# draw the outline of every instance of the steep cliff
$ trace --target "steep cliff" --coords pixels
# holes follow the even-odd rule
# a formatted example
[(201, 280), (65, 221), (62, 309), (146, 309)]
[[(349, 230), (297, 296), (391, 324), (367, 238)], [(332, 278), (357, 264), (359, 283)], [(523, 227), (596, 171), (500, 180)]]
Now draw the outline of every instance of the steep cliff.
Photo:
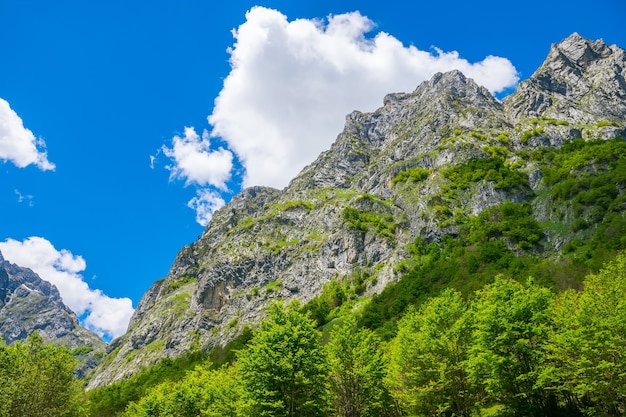
[(388, 94), (383, 100), (383, 107), (372, 113), (352, 112), (333, 146), (305, 168), (283, 191), (259, 187), (245, 190), (217, 212), (199, 240), (180, 251), (167, 277), (155, 283), (143, 297), (131, 321), (128, 333), (111, 344), (106, 357), (89, 384), (90, 389), (119, 380), (164, 357), (175, 357), (188, 350), (205, 349), (226, 343), (241, 331), (242, 326), (258, 323), (269, 304), (277, 300), (309, 302), (330, 280), (355, 281), (355, 273), (367, 271), (368, 280), (356, 283), (363, 297), (376, 293), (401, 276), (394, 266), (407, 257), (407, 245), (419, 237), (433, 242), (460, 232), (461, 221), (507, 201), (531, 203), (533, 216), (546, 224), (553, 221), (564, 222), (561, 228), (548, 228), (524, 245), (517, 245), (514, 238), (504, 238), (507, 244), (520, 253), (524, 251), (547, 257), (559, 253), (563, 245), (590, 232), (572, 227), (575, 216), (583, 217), (588, 225), (602, 221), (548, 197), (551, 184), (543, 180), (543, 165), (527, 152), (547, 146), (558, 147), (574, 139), (626, 137), (626, 61), (623, 49), (572, 35), (552, 48), (544, 64), (510, 96), (499, 102), (485, 89), (458, 71), (435, 75), (411, 93)]
[(30, 269), (20, 267), (5, 260), (0, 252), (0, 335), (7, 344), (11, 344), (17, 341), (24, 341), (33, 331), (38, 331), (44, 339), (67, 347), (75, 352), (80, 365), (78, 376), (83, 377), (96, 367), (104, 353), (106, 345), (96, 334), (79, 325), (76, 315), (64, 304), (56, 287), (52, 284), (43, 280)]

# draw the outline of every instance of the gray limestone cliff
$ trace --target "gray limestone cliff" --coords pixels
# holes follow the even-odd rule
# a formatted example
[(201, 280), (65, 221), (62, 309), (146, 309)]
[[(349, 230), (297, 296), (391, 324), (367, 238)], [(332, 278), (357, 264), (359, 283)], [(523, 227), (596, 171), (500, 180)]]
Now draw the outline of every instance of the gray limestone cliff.
[(38, 331), (45, 340), (67, 347), (76, 352), (79, 365), (77, 372), (78, 377), (85, 377), (91, 370), (97, 366), (105, 350), (106, 344), (94, 333), (79, 325), (76, 315), (64, 304), (56, 287), (52, 284), (43, 280), (30, 269), (20, 267), (5, 260), (0, 252), (0, 335), (7, 344), (12, 344), (18, 341), (24, 341), (33, 331)]
[[(354, 112), (346, 117), (345, 127), (331, 147), (308, 166), (282, 191), (258, 186), (243, 191), (217, 213), (198, 240), (180, 251), (166, 278), (156, 282), (143, 297), (130, 323), (128, 332), (109, 346), (107, 356), (89, 383), (89, 389), (121, 380), (164, 357), (176, 357), (187, 351), (224, 345), (241, 331), (243, 326), (253, 326), (264, 317), (266, 307), (277, 300), (309, 302), (330, 280), (349, 281), (360, 271), (366, 271), (369, 277), (362, 287), (363, 295), (377, 294), (389, 283), (400, 278), (394, 266), (407, 257), (406, 246), (417, 237), (433, 240), (458, 233), (457, 226), (448, 219), (456, 213), (474, 215), (505, 201), (528, 201), (541, 184), (541, 170), (524, 162), (516, 152), (532, 150), (542, 146), (560, 146), (569, 139), (626, 137), (626, 62), (624, 49), (573, 35), (552, 47), (544, 64), (511, 95), (500, 102), (485, 89), (458, 71), (437, 74), (410, 93), (388, 94), (381, 108), (371, 113)], [(486, 178), (456, 192), (455, 200), (446, 200), (443, 190), (449, 182), (443, 171), (476, 158), (487, 158), (495, 154), (506, 155), (506, 163), (526, 178), (516, 187), (498, 187)], [(427, 173), (423, 181), (397, 181), (399, 173)], [(553, 214), (540, 203), (533, 202), (537, 216), (547, 218)], [(567, 236), (548, 236), (548, 243), (556, 251)]]

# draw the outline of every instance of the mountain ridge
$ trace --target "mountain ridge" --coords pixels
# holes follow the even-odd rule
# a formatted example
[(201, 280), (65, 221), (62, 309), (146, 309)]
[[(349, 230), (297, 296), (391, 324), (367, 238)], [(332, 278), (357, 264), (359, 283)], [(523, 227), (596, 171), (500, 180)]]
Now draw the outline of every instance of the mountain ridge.
[[(561, 147), (569, 140), (626, 137), (626, 61), (624, 49), (573, 35), (552, 46), (545, 62), (509, 96), (498, 102), (488, 91), (458, 71), (438, 73), (411, 92), (385, 95), (382, 108), (370, 113), (353, 112), (346, 117), (345, 127), (331, 147), (305, 168), (282, 191), (260, 186), (246, 189), (217, 212), (198, 240), (180, 251), (166, 278), (158, 281), (143, 295), (125, 335), (111, 343), (104, 360), (88, 384), (90, 389), (123, 379), (165, 357), (176, 357), (188, 351), (218, 347), (261, 320), (268, 305), (279, 300), (308, 302), (321, 293), (324, 285), (334, 280), (350, 284), (358, 295), (369, 296), (379, 293), (390, 283), (398, 281), (403, 273), (396, 266), (410, 256), (406, 247), (418, 238), (436, 242), (447, 236), (457, 236), (462, 230), (461, 220), (507, 202), (532, 204), (533, 216), (545, 222), (574, 221), (570, 206), (555, 208), (547, 196), (544, 173), (538, 163), (523, 156), (542, 147)], [(532, 251), (543, 256), (556, 256), (565, 245), (582, 235), (568, 224), (566, 232), (546, 229), (541, 252), (534, 243), (522, 250), (509, 239), (504, 242), (517, 252)], [(465, 180), (464, 173), (477, 160), (496, 166), (478, 180)]]

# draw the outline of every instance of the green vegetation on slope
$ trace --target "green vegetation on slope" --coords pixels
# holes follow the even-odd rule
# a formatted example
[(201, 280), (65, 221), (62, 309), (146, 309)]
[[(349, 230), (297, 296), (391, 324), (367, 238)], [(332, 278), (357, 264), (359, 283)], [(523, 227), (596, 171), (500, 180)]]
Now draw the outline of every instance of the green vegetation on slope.
[(443, 171), (443, 176), (450, 181), (448, 187), (451, 189), (466, 189), (473, 183), (483, 180), (493, 182), (496, 189), (518, 189), (524, 186), (528, 186), (528, 178), (525, 174), (508, 166), (501, 157), (493, 157), (477, 159), (471, 159), (467, 163), (449, 168)]
[(500, 276), (493, 277), (490, 283), (467, 297), (450, 288), (409, 308), (399, 321), (397, 334), (386, 345), (370, 330), (358, 327), (349, 313), (330, 333), (330, 340), (324, 345), (311, 319), (301, 312), (297, 304), (286, 307), (271, 306), (268, 318), (231, 365), (214, 370), (205, 365), (188, 372), (177, 382), (165, 382), (152, 388), (140, 399), (128, 405), (123, 417), (168, 416), (172, 417), (211, 416), (440, 416), (512, 416), (521, 415), (580, 416), (587, 415), (618, 416), (626, 412), (626, 355), (623, 349), (626, 332), (626, 253), (622, 253), (597, 274), (587, 275), (582, 291), (570, 290), (558, 293), (530, 279), (520, 282)]
[[(206, 357), (187, 358), (187, 364), (166, 360), (143, 375), (90, 393), (90, 415), (120, 415), (126, 417), (265, 416), (485, 416), (546, 415), (557, 416), (579, 416), (586, 415), (619, 416), (626, 412), (626, 300), (626, 253), (622, 252), (598, 273), (586, 276), (581, 291), (556, 292), (528, 278), (524, 283), (501, 276), (492, 277), (491, 282), (468, 296), (449, 288), (408, 308), (399, 320), (397, 333), (386, 345), (373, 331), (357, 326), (352, 313), (346, 313), (331, 332), (329, 341), (324, 345), (314, 323), (297, 303), (286, 307), (272, 305), (267, 318), (246, 344), (238, 347), (235, 361), (220, 367)], [(37, 334), (23, 344), (1, 345), (0, 415), (59, 416), (86, 415), (85, 406), (72, 375), (74, 359), (67, 349), (45, 345)], [(120, 409), (97, 409), (95, 401), (113, 393), (128, 400)]]

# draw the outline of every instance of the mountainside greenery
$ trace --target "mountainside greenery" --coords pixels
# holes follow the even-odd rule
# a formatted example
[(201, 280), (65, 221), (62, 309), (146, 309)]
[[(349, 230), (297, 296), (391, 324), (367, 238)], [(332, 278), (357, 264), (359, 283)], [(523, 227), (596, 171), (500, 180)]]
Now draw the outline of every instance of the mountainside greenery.
[[(486, 286), (467, 297), (450, 287), (409, 307), (399, 320), (395, 336), (386, 343), (373, 332), (357, 325), (360, 309), (351, 309), (331, 322), (333, 328), (316, 330), (313, 322), (299, 305), (275, 306), (247, 345), (236, 352), (236, 361), (218, 368), (207, 358), (173, 380), (155, 384), (127, 406), (123, 417), (152, 416), (372, 416), (516, 416), (569, 416), (584, 415), (617, 416), (626, 412), (626, 354), (623, 349), (626, 331), (626, 253), (621, 252), (597, 274), (587, 275), (582, 281), (582, 290), (557, 291), (541, 285), (531, 278), (520, 281), (497, 275)], [(112, 415), (105, 410), (92, 409), (92, 415)], [(324, 344), (322, 330), (330, 333)], [(92, 399), (101, 394), (96, 391), (89, 394)], [(113, 386), (102, 389), (110, 392)]]
[[(0, 346), (3, 400), (0, 415), (59, 416), (89, 415), (153, 416), (187, 417), (196, 416), (336, 416), (447, 416), (582, 415), (617, 416), (626, 412), (626, 354), (623, 349), (626, 332), (626, 253), (622, 252), (597, 273), (585, 276), (581, 289), (559, 292), (538, 284), (531, 278), (521, 282), (499, 275), (469, 298), (450, 287), (418, 305), (411, 305), (399, 320), (397, 334), (386, 343), (373, 332), (357, 325), (358, 307), (333, 320), (329, 340), (323, 344), (322, 333), (298, 303), (285, 307), (274, 305), (269, 315), (247, 344), (238, 344), (234, 362), (224, 362), (224, 357), (201, 355), (189, 356), (183, 361), (163, 360), (159, 365), (128, 381), (90, 392), (86, 402), (72, 373), (76, 363), (67, 348), (47, 346), (36, 333), (24, 344)], [(102, 399), (116, 395), (126, 399), (115, 408)]]

